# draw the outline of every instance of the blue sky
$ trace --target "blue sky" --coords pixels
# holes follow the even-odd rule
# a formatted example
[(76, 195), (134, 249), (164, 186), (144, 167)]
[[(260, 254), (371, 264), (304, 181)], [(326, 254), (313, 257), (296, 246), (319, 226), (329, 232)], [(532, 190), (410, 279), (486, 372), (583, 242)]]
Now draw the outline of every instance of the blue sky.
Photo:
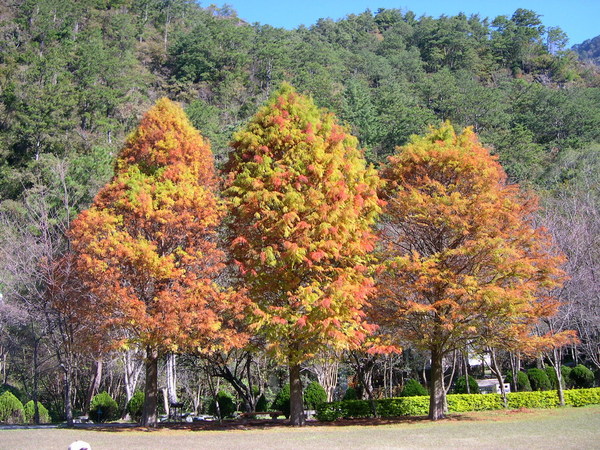
[[(414, 11), (418, 16), (427, 15), (435, 17), (442, 15), (455, 15), (462, 11), (468, 15), (478, 13), (482, 17), (494, 18), (499, 15), (511, 16), (514, 11), (519, 8), (530, 9), (541, 15), (544, 25), (551, 27), (559, 26), (569, 37), (569, 46), (600, 35), (600, 0), (478, 0), (395, 0), (298, 0), (294, 1), (282, 0), (278, 1), (268, 0), (228, 0), (213, 2), (219, 5), (228, 4), (237, 11), (239, 17), (251, 23), (257, 22), (274, 26), (292, 29), (302, 24), (309, 26), (313, 24), (320, 18), (340, 19), (349, 14), (361, 13), (368, 8), (374, 12), (381, 8), (394, 8)], [(201, 6), (208, 6), (212, 1), (201, 1)]]

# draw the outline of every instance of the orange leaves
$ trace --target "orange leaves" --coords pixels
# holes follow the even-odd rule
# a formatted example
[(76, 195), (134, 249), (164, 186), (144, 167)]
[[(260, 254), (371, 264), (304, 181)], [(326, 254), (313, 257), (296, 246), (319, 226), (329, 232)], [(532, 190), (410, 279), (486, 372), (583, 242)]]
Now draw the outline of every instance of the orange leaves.
[[(162, 350), (187, 348), (208, 350), (215, 347), (224, 348), (242, 343), (248, 337), (238, 331), (247, 302), (244, 296), (223, 290), (213, 282), (223, 266), (224, 255), (215, 245), (216, 228), (225, 212), (215, 194), (216, 179), (210, 147), (191, 125), (180, 107), (163, 98), (143, 118), (139, 128), (132, 134), (118, 157), (115, 178), (100, 191), (90, 209), (79, 216), (71, 230), (71, 238), (76, 258), (76, 266), (87, 286), (99, 300), (98, 304), (112, 329), (142, 345), (152, 345)], [(243, 246), (244, 242), (241, 238), (236, 243)]]
[(506, 185), (506, 176), (497, 162), (478, 142), (474, 133), (468, 129), (458, 136), (447, 122), (426, 136), (415, 138), (396, 155), (392, 156), (383, 172), (386, 182), (381, 196), (386, 200), (385, 219), (381, 233), (383, 267), (378, 284), (380, 295), (374, 302), (373, 312), (381, 323), (398, 330), (399, 334), (423, 347), (439, 346), (443, 341), (446, 349), (453, 349), (461, 340), (492, 339), (498, 336), (523, 335), (541, 318), (553, 313), (556, 305), (547, 296), (547, 290), (560, 284), (560, 259), (552, 254), (548, 239), (541, 230), (534, 230), (530, 217), (534, 203), (521, 194), (516, 186)]
[[(227, 164), (229, 175), (225, 194), (228, 199), (232, 218), (230, 230), (236, 239), (231, 247), (234, 257), (244, 269), (244, 284), (248, 286), (253, 299), (266, 317), (261, 318), (262, 331), (272, 343), (272, 348), (286, 358), (293, 342), (301, 342), (304, 354), (311, 354), (321, 346), (332, 344), (341, 347), (352, 345), (360, 341), (367, 332), (361, 308), (369, 291), (368, 274), (355, 270), (356, 264), (368, 262), (367, 251), (373, 248), (374, 236), (371, 229), (380, 208), (376, 193), (379, 181), (373, 169), (366, 168), (363, 156), (356, 148), (357, 141), (336, 123), (333, 115), (318, 109), (310, 99), (296, 93), (291, 86), (285, 84), (254, 117), (246, 127), (235, 135), (231, 145), (234, 149)], [(268, 148), (271, 160), (268, 168), (258, 166), (253, 159), (263, 148)], [(289, 325), (283, 327), (277, 317), (284, 317)], [(273, 259), (266, 253), (267, 246), (273, 249)], [(298, 354), (293, 357), (300, 360), (306, 356)]]

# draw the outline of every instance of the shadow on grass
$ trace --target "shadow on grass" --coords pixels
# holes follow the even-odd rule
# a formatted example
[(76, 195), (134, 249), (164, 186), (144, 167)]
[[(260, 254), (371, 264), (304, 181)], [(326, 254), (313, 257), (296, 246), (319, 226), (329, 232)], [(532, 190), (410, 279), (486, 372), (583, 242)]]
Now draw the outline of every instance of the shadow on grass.
[[(113, 423), (109, 424), (76, 424), (73, 429), (112, 433), (127, 432), (152, 432), (169, 430), (200, 431), (261, 430), (279, 428), (298, 428), (291, 425), (287, 419), (250, 419), (242, 420), (236, 419), (234, 420), (225, 420), (221, 423), (217, 422), (195, 422), (191, 423), (183, 422), (178, 423), (174, 422), (160, 423), (155, 427), (144, 427), (134, 424)], [(413, 424), (429, 422), (428, 416), (404, 416), (392, 418), (372, 418), (340, 419), (330, 422), (321, 422), (314, 420), (306, 421), (305, 428), (325, 428), (359, 426), (384, 426), (400, 424)], [(451, 414), (439, 422), (466, 421), (482, 420), (467, 414)]]

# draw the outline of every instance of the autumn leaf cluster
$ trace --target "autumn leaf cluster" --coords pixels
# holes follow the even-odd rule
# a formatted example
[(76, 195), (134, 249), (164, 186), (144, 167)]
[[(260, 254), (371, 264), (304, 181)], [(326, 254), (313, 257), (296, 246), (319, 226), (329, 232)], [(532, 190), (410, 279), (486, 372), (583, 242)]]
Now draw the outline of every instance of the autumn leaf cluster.
[(382, 176), (387, 182), (381, 194), (387, 203), (386, 215), (382, 223), (382, 253), (383, 265), (379, 286), (379, 300), (373, 310), (375, 316), (395, 334), (426, 349), (435, 348), (445, 352), (484, 340), (488, 345), (517, 346), (526, 342), (534, 324), (541, 318), (553, 315), (559, 304), (547, 294), (561, 283), (564, 273), (559, 269), (562, 257), (551, 253), (551, 243), (547, 234), (533, 225), (532, 214), (537, 208), (535, 198), (521, 193), (517, 186), (506, 183), (506, 175), (499, 164), (479, 142), (470, 128), (458, 136), (448, 123), (426, 136), (414, 139), (391, 159)]
[(144, 117), (139, 127), (129, 138), (117, 160), (113, 179), (98, 193), (91, 207), (79, 216), (71, 229), (71, 240), (79, 270), (97, 302), (96, 309), (112, 330), (120, 330), (120, 337), (124, 340), (171, 351), (187, 348), (199, 348), (205, 351), (239, 345), (245, 337), (227, 326), (243, 319), (242, 312), (245, 304), (242, 296), (218, 287), (214, 280), (223, 268), (224, 254), (217, 246), (216, 233), (225, 211), (215, 192), (217, 184), (210, 146), (191, 125), (180, 107), (163, 98)]
[(227, 167), (229, 174), (226, 196), (231, 206), (230, 230), (232, 255), (240, 268), (256, 306), (254, 313), (257, 327), (265, 331), (275, 350), (291, 360), (306, 359), (325, 344), (335, 347), (356, 346), (370, 330), (362, 308), (373, 287), (373, 282), (367, 271), (376, 240), (372, 228), (380, 209), (376, 193), (379, 182), (376, 172), (366, 164), (357, 142), (335, 119), (333, 115), (316, 107), (311, 99), (298, 94), (290, 85), (283, 85), (248, 125), (234, 136), (232, 145), (234, 149)]

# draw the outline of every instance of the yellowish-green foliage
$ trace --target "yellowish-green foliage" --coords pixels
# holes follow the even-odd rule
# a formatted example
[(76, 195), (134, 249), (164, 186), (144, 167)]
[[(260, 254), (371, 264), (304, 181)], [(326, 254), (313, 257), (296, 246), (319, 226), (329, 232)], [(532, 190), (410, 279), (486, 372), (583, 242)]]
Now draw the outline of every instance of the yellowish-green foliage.
[(358, 345), (370, 331), (364, 317), (363, 306), (372, 289), (372, 280), (366, 271), (370, 261), (368, 253), (374, 248), (374, 236), (371, 229), (379, 211), (376, 192), (379, 182), (376, 172), (366, 165), (362, 152), (357, 149), (357, 140), (338, 124), (333, 115), (316, 107), (311, 99), (298, 94), (290, 85), (283, 85), (254, 117), (246, 127), (235, 135), (232, 145), (234, 149), (228, 164), (229, 178), (226, 193), (230, 206), (231, 249), (255, 304), (255, 324), (267, 337), (272, 349), (284, 359), (296, 363), (308, 358), (324, 346), (344, 348)]

